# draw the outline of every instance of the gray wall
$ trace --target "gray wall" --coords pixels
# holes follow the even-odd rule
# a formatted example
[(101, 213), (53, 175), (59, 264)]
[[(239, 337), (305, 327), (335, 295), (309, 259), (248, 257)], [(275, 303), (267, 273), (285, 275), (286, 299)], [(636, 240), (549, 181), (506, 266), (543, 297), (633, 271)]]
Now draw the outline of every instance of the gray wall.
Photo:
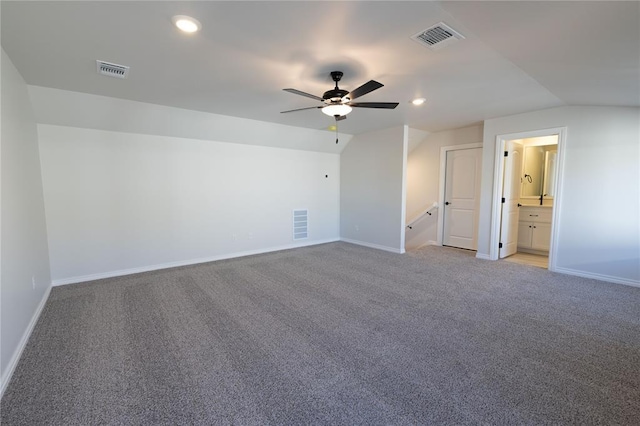
[(567, 127), (564, 167), (558, 171), (562, 177), (562, 199), (556, 201), (555, 208), (559, 210), (557, 252), (557, 271), (634, 285), (640, 285), (640, 108), (608, 107), (560, 107), (523, 114), (486, 120), (484, 126), (483, 169), (478, 255), (489, 256), (496, 135), (563, 127)]
[[(482, 143), (483, 133), (483, 124), (479, 124), (468, 127), (438, 132), (427, 135), (414, 150), (409, 152), (407, 167), (407, 220), (411, 220), (435, 202), (439, 202), (440, 156), (442, 147), (477, 143)], [(438, 212), (436, 208), (430, 216), (424, 216), (410, 228), (406, 232), (406, 246), (407, 250), (417, 248), (426, 244), (437, 244), (437, 232)]]
[(6, 385), (6, 381), (12, 370), (40, 306), (50, 289), (51, 284), (42, 186), (36, 122), (32, 112), (25, 82), (3, 50), (1, 66), (1, 207), (1, 283), (0, 287), (1, 313), (0, 369), (2, 378), (2, 391)]
[(340, 237), (344, 240), (399, 253), (404, 252), (405, 192), (405, 175), (407, 152), (408, 128), (404, 126), (354, 136), (341, 154), (340, 175)]
[[(339, 154), (324, 153), (212, 141), (38, 124), (53, 286), (137, 272), (339, 240)], [(293, 240), (293, 209), (309, 209), (309, 233), (307, 239)]]

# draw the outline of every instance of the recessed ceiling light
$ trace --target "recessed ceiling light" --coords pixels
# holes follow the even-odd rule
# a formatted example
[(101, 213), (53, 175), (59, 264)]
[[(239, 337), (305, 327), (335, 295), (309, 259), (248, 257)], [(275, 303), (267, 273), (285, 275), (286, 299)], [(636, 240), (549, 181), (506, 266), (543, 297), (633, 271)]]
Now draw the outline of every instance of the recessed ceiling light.
[(202, 27), (199, 21), (191, 17), (184, 15), (177, 15), (172, 17), (172, 21), (177, 28), (184, 32), (191, 33), (197, 32)]
[(427, 100), (424, 98), (417, 98), (413, 100), (412, 99), (412, 104), (418, 106), (424, 104), (424, 102)]

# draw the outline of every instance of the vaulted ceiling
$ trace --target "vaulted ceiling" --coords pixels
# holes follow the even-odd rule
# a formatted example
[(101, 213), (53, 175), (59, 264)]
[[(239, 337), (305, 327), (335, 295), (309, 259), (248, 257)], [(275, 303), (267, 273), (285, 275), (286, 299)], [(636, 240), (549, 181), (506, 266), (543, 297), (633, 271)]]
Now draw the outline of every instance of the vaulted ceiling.
[[(1, 1), (1, 43), (28, 84), (69, 90), (315, 129), (326, 129), (334, 121), (315, 109), (286, 114), (279, 111), (318, 105), (311, 99), (287, 93), (282, 88), (294, 88), (318, 95), (334, 87), (328, 73), (336, 69), (344, 72), (341, 88), (350, 90), (373, 78), (386, 86), (359, 99), (363, 101), (395, 101), (401, 104), (394, 110), (356, 109), (340, 125), (340, 132), (353, 134), (405, 124), (428, 131), (460, 127), (490, 118), (562, 105), (603, 105), (640, 106), (640, 2), (546, 2), (542, 1), (520, 2), (411, 2), (391, 1), (369, 2), (259, 2), (71, 1), (21, 2)], [(465, 39), (437, 51), (429, 50), (409, 37), (442, 21), (464, 35)], [(126, 81), (96, 74), (96, 59), (132, 67)], [(178, 14), (191, 15), (202, 23), (201, 31), (190, 36), (172, 26), (171, 17)], [(409, 102), (418, 96), (427, 99), (419, 108)]]

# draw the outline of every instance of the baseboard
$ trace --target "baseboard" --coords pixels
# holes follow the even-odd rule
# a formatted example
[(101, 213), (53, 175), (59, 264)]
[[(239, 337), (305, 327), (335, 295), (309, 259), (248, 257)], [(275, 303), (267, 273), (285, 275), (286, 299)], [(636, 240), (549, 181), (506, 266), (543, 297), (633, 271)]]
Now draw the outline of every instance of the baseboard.
[(424, 247), (431, 246), (435, 246), (433, 245), (439, 246), (438, 242), (433, 240), (428, 240), (427, 242), (417, 247), (416, 249), (420, 249)]
[(16, 348), (6, 369), (0, 380), (0, 400), (2, 397), (6, 389), (17, 366), (23, 351), (36, 324), (47, 301), (51, 291), (52, 286), (48, 286), (31, 319), (26, 329), (25, 330), (17, 348)]
[(555, 272), (587, 278), (619, 284), (636, 287), (640, 287), (640, 281), (605, 275), (595, 273), (591, 273), (573, 269), (560, 267), (556, 267), (551, 270)]
[(517, 252), (532, 254), (544, 256), (549, 256), (549, 251), (537, 250), (525, 248), (518, 247), (517, 250)]
[(191, 265), (247, 256), (310, 246), (340, 241), (337, 237), (332, 239), (318, 240), (311, 242), (296, 243), (285, 245), (247, 251), (230, 253), (210, 257), (193, 259), (146, 266), (105, 272), (101, 273), (52, 280), (52, 286), (59, 286), (78, 283), (134, 274), (158, 270)]
[(488, 260), (492, 260), (489, 254), (485, 254), (477, 252), (475, 257), (479, 259)]
[(355, 240), (345, 238), (341, 238), (340, 241), (363, 246), (376, 249), (390, 252), (394, 253), (401, 254), (405, 253), (405, 249), (399, 249), (391, 247), (376, 244)]

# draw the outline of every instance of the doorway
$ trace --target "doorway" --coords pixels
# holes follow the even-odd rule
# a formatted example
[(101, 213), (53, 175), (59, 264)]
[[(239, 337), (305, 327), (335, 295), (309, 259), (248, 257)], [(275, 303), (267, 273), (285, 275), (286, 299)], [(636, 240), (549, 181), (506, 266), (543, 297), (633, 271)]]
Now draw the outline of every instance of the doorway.
[(482, 156), (482, 144), (470, 144), (441, 148), (440, 181), (440, 209), (438, 209), (438, 244), (442, 245), (471, 250), (477, 250), (477, 242), (479, 211)]
[(555, 269), (554, 244), (557, 232), (556, 218), (560, 209), (563, 151), (566, 128), (558, 128), (512, 134), (500, 135), (496, 138), (496, 160), (495, 164), (490, 256), (491, 260), (504, 259), (513, 262), (545, 267), (551, 270)]

